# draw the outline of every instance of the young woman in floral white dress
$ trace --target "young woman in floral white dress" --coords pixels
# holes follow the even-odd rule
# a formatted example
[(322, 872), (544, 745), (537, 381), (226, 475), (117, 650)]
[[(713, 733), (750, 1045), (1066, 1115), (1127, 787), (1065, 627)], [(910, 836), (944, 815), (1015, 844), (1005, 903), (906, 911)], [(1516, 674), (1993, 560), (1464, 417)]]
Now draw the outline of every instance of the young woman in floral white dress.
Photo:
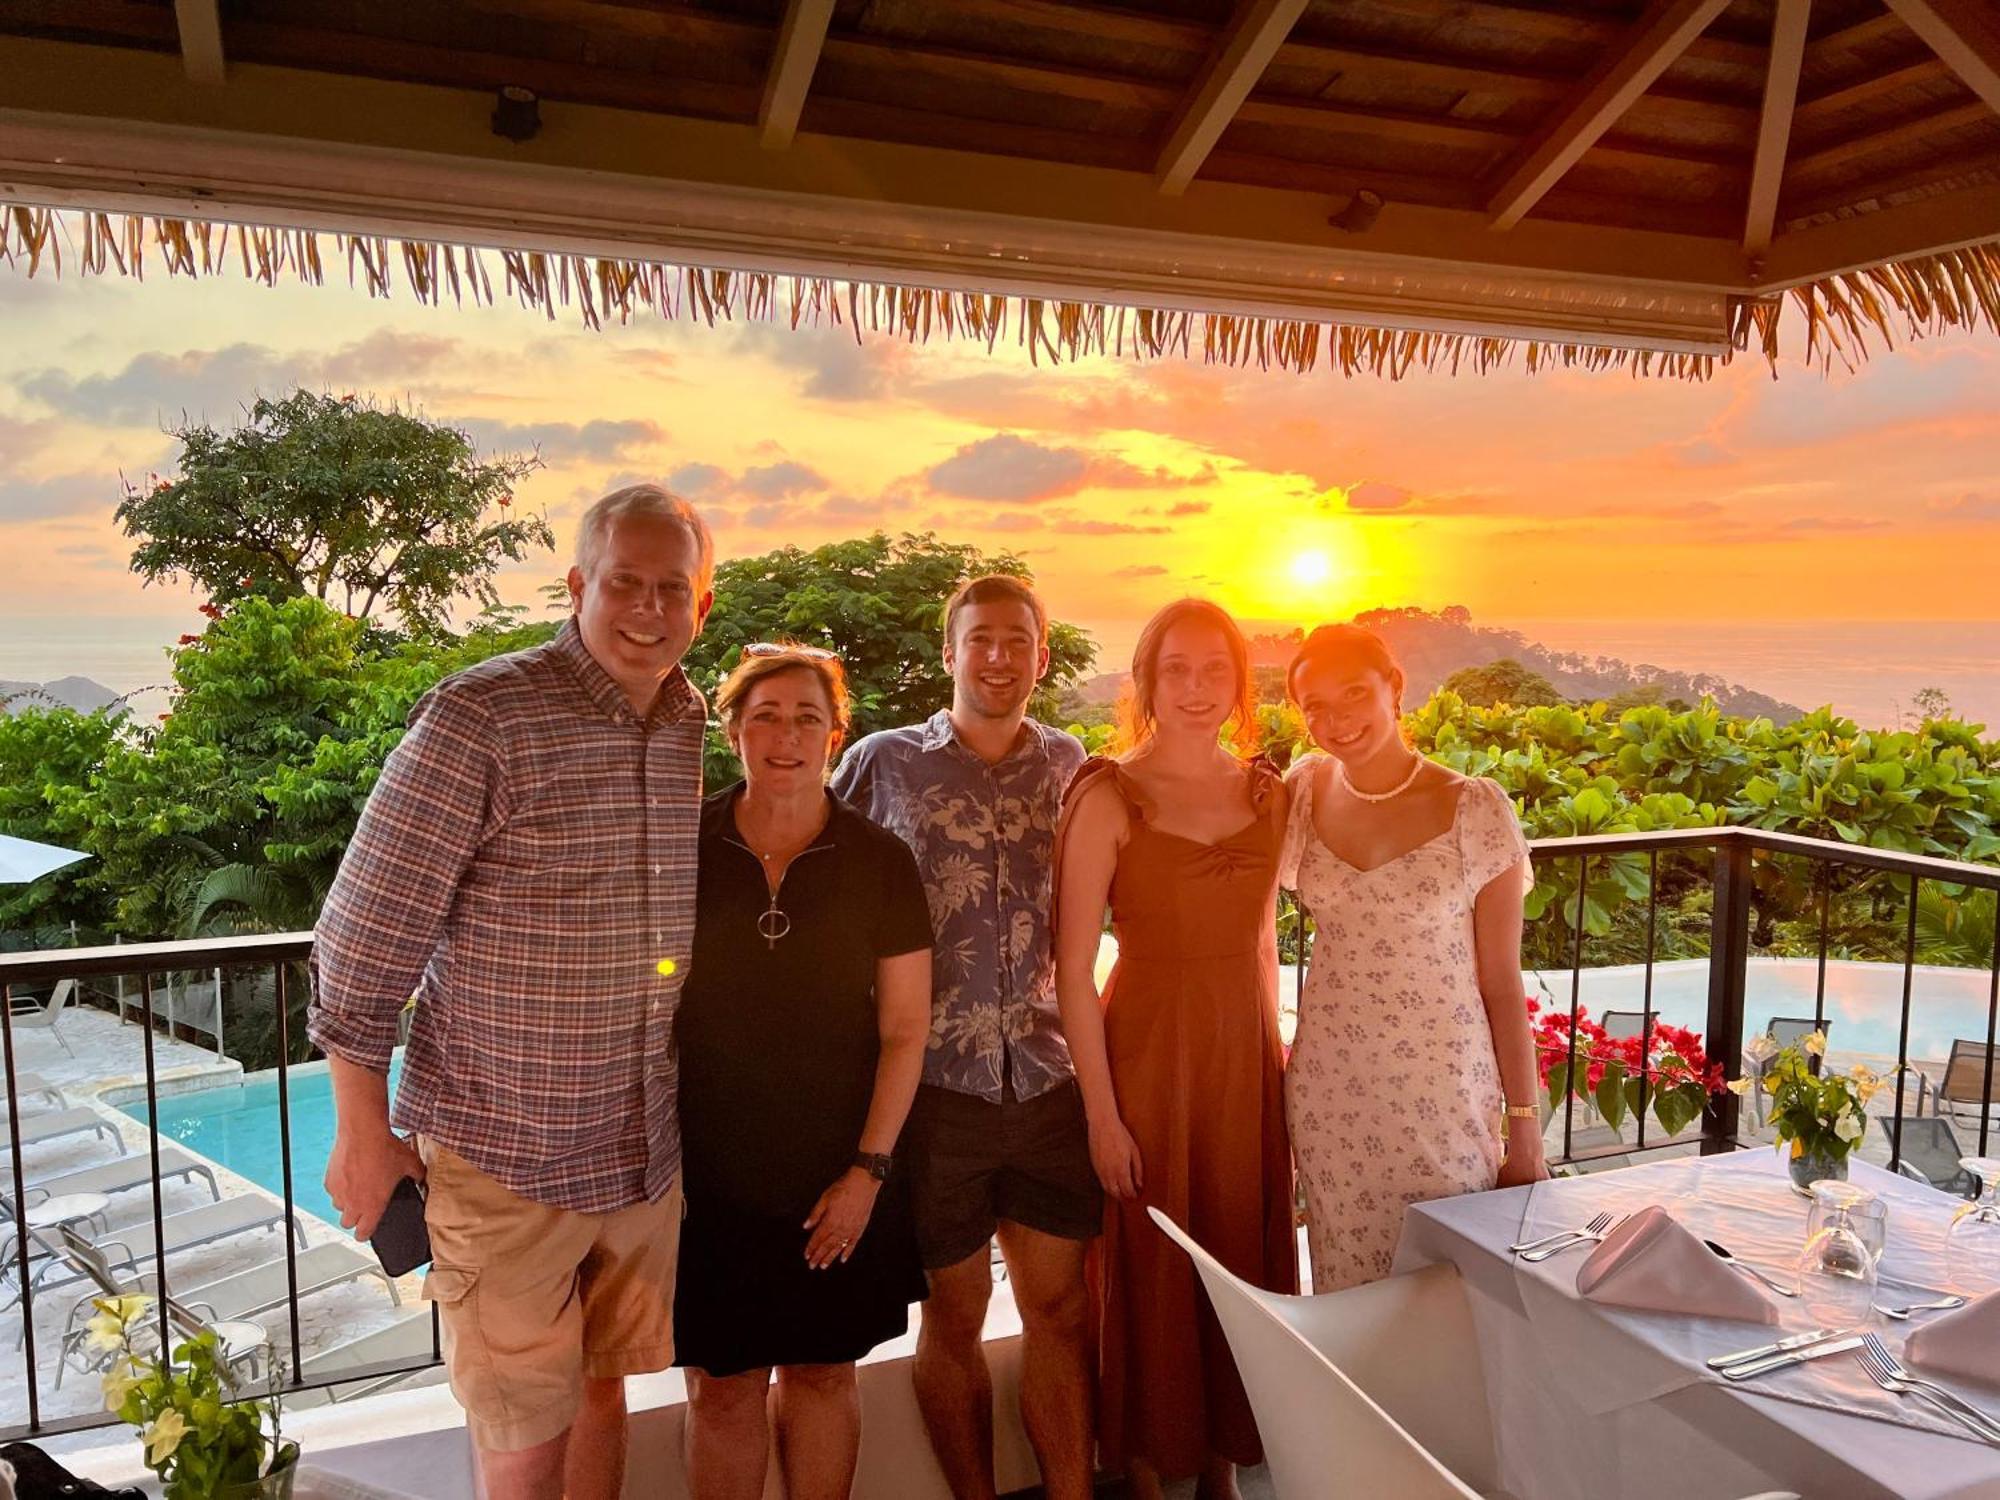
[(1507, 794), (1495, 782), (1461, 776), (1414, 753), (1400, 732), (1403, 674), (1379, 636), (1351, 625), (1312, 631), (1288, 670), (1288, 688), (1318, 749), (1292, 769), (1290, 823), (1281, 877), (1311, 914), (1316, 930), (1284, 1087), (1290, 1139), (1305, 1187), (1313, 1290), (1321, 1293), (1387, 1276), (1409, 1203), (1545, 1178), (1537, 1104), (1538, 1087), (1520, 969), (1523, 897), (1532, 883), (1525, 844)]

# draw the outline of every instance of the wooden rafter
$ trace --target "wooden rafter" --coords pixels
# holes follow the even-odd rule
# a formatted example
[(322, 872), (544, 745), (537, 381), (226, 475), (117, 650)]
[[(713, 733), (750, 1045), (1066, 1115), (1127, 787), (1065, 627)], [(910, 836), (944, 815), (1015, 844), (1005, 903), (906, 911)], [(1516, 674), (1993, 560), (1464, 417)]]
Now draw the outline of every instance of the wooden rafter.
[(1991, 113), (1983, 103), (1976, 101), (1950, 108), (1929, 112), (1896, 125), (1849, 138), (1798, 156), (1793, 160), (1792, 170), (1801, 177), (1813, 176), (1895, 147), (1906, 145), (1991, 119)]
[(1175, 196), (1186, 189), (1305, 8), (1307, 0), (1242, 0), (1224, 37), (1203, 68), (1174, 121), (1155, 166), (1155, 182), (1162, 193)]
[(824, 44), (833, 8), (833, 0), (788, 0), (760, 105), (758, 121), (761, 144), (768, 149), (782, 149), (790, 145), (796, 132), (811, 80)]
[(198, 84), (214, 85), (224, 83), (225, 68), (218, 0), (173, 0), (184, 71), (189, 80)]
[(1832, 89), (1799, 103), (1794, 116), (1794, 127), (1803, 133), (1838, 122), (1854, 109), (1908, 88), (1920, 87), (1952, 76), (1941, 59), (1930, 57), (1859, 81)]
[(1756, 256), (1769, 248), (1773, 235), (1788, 143), (1790, 139), (1812, 0), (1778, 0), (1773, 21), (1773, 33), (1762, 113), (1753, 163), (1743, 242), (1746, 251)]
[(1565, 111), (1506, 170), (1487, 204), (1493, 227), (1506, 230), (1517, 224), (1726, 6), (1731, 0), (1656, 0), (1645, 16), (1594, 72)]
[(2000, 16), (1991, 0), (1886, 0), (1890, 9), (1916, 34), (1991, 108), (2000, 112)]

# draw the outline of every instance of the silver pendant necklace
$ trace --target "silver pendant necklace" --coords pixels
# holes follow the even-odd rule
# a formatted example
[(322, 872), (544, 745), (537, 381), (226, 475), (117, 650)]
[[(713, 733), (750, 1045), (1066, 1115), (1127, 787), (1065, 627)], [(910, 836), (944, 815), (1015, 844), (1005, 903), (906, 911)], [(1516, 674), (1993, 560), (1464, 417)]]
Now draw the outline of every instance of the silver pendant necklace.
[(1372, 793), (1357, 788), (1350, 779), (1344, 762), (1335, 759), (1336, 772), (1344, 788), (1356, 799), (1370, 803), (1382, 803), (1393, 799), (1409, 789), (1421, 773), (1425, 763), (1423, 756), (1412, 755), (1412, 764), (1408, 775), (1394, 787), (1384, 792)]

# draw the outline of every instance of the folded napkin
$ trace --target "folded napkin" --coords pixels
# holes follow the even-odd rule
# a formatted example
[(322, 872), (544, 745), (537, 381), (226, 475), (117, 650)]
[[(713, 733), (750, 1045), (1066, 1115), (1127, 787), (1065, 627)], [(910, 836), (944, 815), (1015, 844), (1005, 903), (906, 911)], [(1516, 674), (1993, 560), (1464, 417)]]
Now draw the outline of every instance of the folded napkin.
[(2000, 1385), (2000, 1291), (1986, 1293), (1963, 1308), (1931, 1319), (1907, 1336), (1902, 1354), (1907, 1363)]
[(1657, 1204), (1634, 1213), (1608, 1235), (1579, 1268), (1575, 1284), (1581, 1296), (1609, 1304), (1686, 1315), (1776, 1324), (1778, 1312), (1742, 1273), (1729, 1267)]

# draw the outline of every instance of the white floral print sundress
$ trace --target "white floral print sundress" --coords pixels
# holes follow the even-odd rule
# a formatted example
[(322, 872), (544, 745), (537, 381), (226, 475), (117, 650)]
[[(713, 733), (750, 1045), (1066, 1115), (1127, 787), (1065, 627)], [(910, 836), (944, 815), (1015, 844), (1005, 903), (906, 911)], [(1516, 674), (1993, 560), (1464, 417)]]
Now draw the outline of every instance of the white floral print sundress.
[(1310, 912), (1316, 929), (1284, 1091), (1291, 1142), (1305, 1191), (1313, 1291), (1326, 1292), (1387, 1276), (1409, 1203), (1494, 1187), (1502, 1157), (1498, 1129), (1504, 1106), (1490, 1028), (1476, 978), (1473, 903), (1487, 883), (1515, 868), (1529, 881), (1526, 846), (1507, 793), (1493, 781), (1472, 778), (1462, 787), (1453, 823), (1440, 836), (1368, 870), (1353, 866), (1327, 848), (1314, 828), (1312, 803), (1323, 755), (1302, 760), (1291, 778), (1293, 797), (1281, 878)]

